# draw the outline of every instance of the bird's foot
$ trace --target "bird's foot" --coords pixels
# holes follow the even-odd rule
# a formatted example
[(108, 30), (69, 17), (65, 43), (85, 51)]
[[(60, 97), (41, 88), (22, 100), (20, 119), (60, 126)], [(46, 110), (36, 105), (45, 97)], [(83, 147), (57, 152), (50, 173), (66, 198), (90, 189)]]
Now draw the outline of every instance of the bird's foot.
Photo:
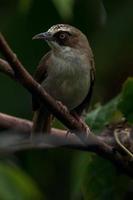
[(88, 126), (83, 120), (77, 113), (74, 113), (72, 114), (77, 121), (81, 124), (82, 128), (84, 131), (85, 133), (86, 131), (87, 135), (91, 133), (90, 128)]
[(90, 129), (86, 123), (81, 119), (80, 118), (80, 122), (82, 127), (85, 133), (86, 131), (87, 135), (91, 133)]

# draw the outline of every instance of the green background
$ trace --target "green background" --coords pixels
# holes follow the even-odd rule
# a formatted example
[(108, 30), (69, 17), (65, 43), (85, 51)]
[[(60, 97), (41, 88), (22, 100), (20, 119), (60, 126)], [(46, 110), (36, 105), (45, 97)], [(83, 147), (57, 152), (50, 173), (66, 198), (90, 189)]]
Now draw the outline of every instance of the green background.
[[(123, 92), (119, 100), (119, 96), (108, 105), (104, 107), (100, 105), (106, 103), (115, 96), (120, 93), (123, 83), (129, 76), (133, 76), (133, 0), (128, 0), (57, 0), (0, 0), (0, 30), (4, 35), (12, 48), (28, 71), (33, 74), (40, 59), (50, 48), (43, 41), (32, 41), (32, 38), (35, 34), (46, 31), (51, 25), (59, 23), (67, 23), (76, 26), (86, 34), (92, 47), (95, 59), (96, 69), (96, 81), (90, 110), (96, 108), (95, 112), (91, 112), (87, 119), (95, 130), (99, 130), (103, 126), (112, 119), (112, 116), (120, 111), (131, 121), (133, 114), (131, 97), (133, 98), (133, 80), (129, 79), (123, 88)], [(15, 200), (20, 199), (24, 200), (35, 199), (74, 199), (85, 200), (92, 199), (96, 200), (103, 199), (123, 199), (132, 194), (132, 183), (127, 177), (123, 176), (108, 162), (88, 153), (65, 149), (59, 149), (55, 150), (32, 150), (20, 152), (12, 155), (2, 156), (0, 159), (0, 200)], [(0, 74), (0, 112), (2, 112), (24, 118), (32, 119), (31, 95), (21, 86), (3, 74)]]

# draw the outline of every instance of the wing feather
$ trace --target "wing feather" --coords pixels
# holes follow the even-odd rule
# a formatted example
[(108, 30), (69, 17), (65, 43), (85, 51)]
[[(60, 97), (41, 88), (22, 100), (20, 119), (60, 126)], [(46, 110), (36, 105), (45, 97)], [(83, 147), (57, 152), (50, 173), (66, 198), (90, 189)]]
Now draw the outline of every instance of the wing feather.
[[(41, 84), (43, 81), (47, 76), (47, 71), (49, 59), (51, 55), (51, 51), (49, 52), (45, 55), (44, 55), (39, 63), (39, 64), (33, 76), (36, 81)], [(39, 107), (39, 103), (36, 97), (32, 96), (32, 105), (33, 111), (37, 110)]]
[(90, 86), (88, 92), (88, 93), (83, 102), (72, 111), (73, 113), (73, 111), (80, 115), (82, 114), (83, 110), (88, 108), (90, 103), (91, 98), (93, 90), (95, 78), (95, 65), (93, 55), (92, 53), (89, 57), (90, 65), (91, 63), (90, 76)]

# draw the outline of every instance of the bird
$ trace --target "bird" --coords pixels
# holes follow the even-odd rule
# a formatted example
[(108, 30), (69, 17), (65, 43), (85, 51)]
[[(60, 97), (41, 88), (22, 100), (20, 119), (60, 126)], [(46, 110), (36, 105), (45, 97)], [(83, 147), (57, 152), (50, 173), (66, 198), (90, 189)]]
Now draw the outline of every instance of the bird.
[[(51, 50), (42, 57), (36, 70), (35, 69), (34, 78), (58, 103), (62, 103), (70, 112), (76, 119), (80, 119), (83, 112), (89, 105), (92, 94), (95, 78), (95, 66), (93, 53), (87, 38), (86, 35), (77, 28), (68, 24), (56, 24), (51, 27), (45, 32), (40, 33), (35, 35), (32, 39), (38, 39), (47, 42)], [(47, 108), (38, 101), (37, 97), (32, 96), (32, 101), (34, 114), (33, 117), (33, 132), (39, 132), (46, 133), (50, 132), (51, 121), (52, 119), (51, 115)]]

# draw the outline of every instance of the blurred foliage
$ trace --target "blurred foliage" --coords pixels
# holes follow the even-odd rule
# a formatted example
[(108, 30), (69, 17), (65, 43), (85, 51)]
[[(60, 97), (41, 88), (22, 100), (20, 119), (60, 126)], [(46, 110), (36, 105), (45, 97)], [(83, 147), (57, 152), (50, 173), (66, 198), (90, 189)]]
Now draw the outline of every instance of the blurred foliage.
[(119, 105), (119, 108), (122, 112), (128, 121), (133, 123), (133, 78), (128, 78), (128, 79), (125, 83), (123, 87), (123, 91), (121, 97)]
[[(133, 82), (132, 78), (128, 79), (124, 85), (122, 91), (120, 92), (123, 83), (128, 77), (133, 75), (133, 59), (132, 55), (133, 49), (133, 0), (83, 0), (37, 0), (0, 0), (0, 29), (8, 40), (12, 48), (16, 53), (28, 71), (33, 74), (38, 63), (43, 54), (47, 52), (49, 48), (45, 43), (32, 41), (33, 35), (47, 30), (51, 25), (59, 23), (69, 23), (81, 29), (88, 37), (94, 53), (97, 73), (96, 74), (96, 82), (93, 97), (92, 105), (96, 104), (95, 109), (88, 114), (86, 121), (90, 124), (94, 131), (99, 132), (104, 126), (110, 122), (118, 120), (122, 116), (126, 117), (132, 123), (133, 113), (132, 103), (133, 101)], [(14, 155), (15, 160), (11, 155), (7, 156), (10, 162), (7, 162), (7, 158), (4, 158), (2, 163), (0, 163), (0, 200), (21, 199), (27, 200), (32, 199), (71, 199), (92, 199), (96, 200), (105, 199), (126, 199), (130, 192), (133, 198), (132, 182), (128, 178), (121, 175), (109, 162), (88, 153), (59, 149), (57, 150), (37, 151), (33, 150), (21, 152)], [(4, 75), (0, 74), (0, 89), (1, 93), (0, 102), (0, 111), (21, 117), (32, 119), (31, 107), (31, 96), (19, 84), (14, 82)], [(107, 101), (113, 98), (110, 102), (102, 106), (102, 103), (109, 102)]]
[(96, 105), (97, 108), (90, 112), (88, 114), (86, 118), (86, 123), (88, 123), (88, 125), (92, 128), (94, 132), (100, 132), (105, 126), (114, 121), (116, 122), (117, 120), (119, 121), (121, 119), (122, 115), (119, 111), (117, 107), (118, 107), (118, 104), (120, 100), (120, 95), (119, 95), (116, 97), (108, 103), (107, 104), (103, 106), (98, 104), (99, 105)]
[(82, 199), (88, 200), (93, 200), (91, 199), (100, 200), (107, 200), (105, 199), (114, 200), (120, 200), (124, 198), (125, 194), (128, 189), (130, 181), (128, 177), (120, 175), (116, 170), (109, 162), (97, 157), (97, 156), (93, 155), (89, 156), (88, 153), (79, 153), (78, 157), (73, 161), (73, 165), (77, 166), (72, 175), (72, 195), (73, 199), (81, 199), (77, 197), (82, 194)]
[(36, 200), (36, 199), (41, 200), (42, 198), (41, 192), (38, 190), (37, 186), (34, 182), (34, 181), (30, 179), (27, 175), (15, 166), (7, 165), (0, 163), (0, 199), (5, 200), (9, 200), (11, 199), (16, 200), (20, 199), (19, 200), (29, 199)]

